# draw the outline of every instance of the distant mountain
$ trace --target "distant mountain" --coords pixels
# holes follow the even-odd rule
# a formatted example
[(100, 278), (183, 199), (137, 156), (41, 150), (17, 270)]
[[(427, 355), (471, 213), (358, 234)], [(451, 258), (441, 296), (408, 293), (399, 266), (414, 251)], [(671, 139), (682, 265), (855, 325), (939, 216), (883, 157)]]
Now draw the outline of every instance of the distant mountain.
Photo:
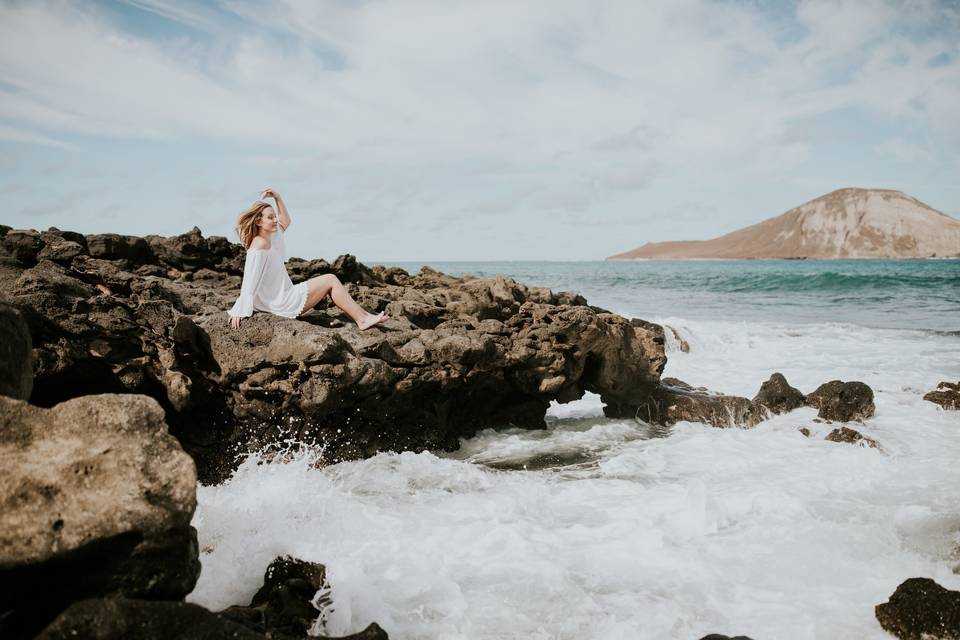
[(808, 202), (781, 215), (711, 240), (648, 243), (637, 249), (612, 256), (607, 260), (652, 259), (698, 259), (799, 258), (822, 259), (851, 258), (905, 258), (960, 257), (960, 222), (899, 191), (872, 189), (845, 188), (835, 191)]

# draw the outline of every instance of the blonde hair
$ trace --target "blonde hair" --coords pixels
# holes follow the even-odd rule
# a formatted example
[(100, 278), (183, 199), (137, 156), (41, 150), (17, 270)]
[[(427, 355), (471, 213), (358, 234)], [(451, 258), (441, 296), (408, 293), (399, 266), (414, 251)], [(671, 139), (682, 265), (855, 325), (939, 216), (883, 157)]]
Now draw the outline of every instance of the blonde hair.
[(237, 222), (236, 230), (241, 242), (245, 249), (248, 249), (253, 239), (258, 233), (258, 223), (260, 222), (262, 213), (265, 208), (270, 207), (269, 203), (261, 201), (257, 201), (240, 215)]

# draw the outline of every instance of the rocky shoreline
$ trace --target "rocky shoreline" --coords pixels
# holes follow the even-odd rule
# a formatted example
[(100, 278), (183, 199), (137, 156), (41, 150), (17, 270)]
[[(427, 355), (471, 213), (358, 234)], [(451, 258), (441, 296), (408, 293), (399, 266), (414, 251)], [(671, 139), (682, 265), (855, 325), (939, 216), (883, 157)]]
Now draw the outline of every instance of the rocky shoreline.
[[(195, 532), (190, 526), (197, 482), (217, 483), (230, 475), (240, 455), (290, 439), (321, 446), (328, 461), (368, 457), (382, 451), (452, 450), (483, 428), (541, 428), (550, 402), (570, 402), (590, 392), (600, 395), (606, 415), (665, 425), (686, 421), (722, 426), (753, 426), (769, 416), (812, 405), (824, 421), (861, 422), (874, 414), (873, 391), (861, 382), (830, 381), (806, 396), (775, 373), (751, 399), (713, 393), (661, 375), (666, 362), (664, 328), (640, 319), (628, 319), (590, 305), (580, 295), (524, 285), (509, 278), (456, 278), (425, 268), (413, 275), (396, 268), (366, 267), (347, 255), (334, 261), (292, 259), (287, 266), (294, 280), (334, 272), (367, 309), (386, 312), (393, 318), (381, 327), (362, 333), (334, 306), (322, 306), (295, 320), (257, 313), (232, 330), (225, 315), (240, 286), (243, 248), (220, 237), (203, 238), (198, 229), (170, 238), (0, 228), (0, 443), (3, 552), (0, 556), (0, 579), (21, 587), (0, 600), (0, 634), (8, 637), (165, 637), (165, 622), (210, 630), (192, 637), (303, 637), (309, 626), (268, 625), (264, 606), (317, 614), (309, 603), (322, 581), (322, 569), (286, 558), (264, 577), (298, 566), (273, 596), (258, 594), (249, 607), (213, 613), (181, 601), (193, 588), (200, 571)], [(865, 444), (873, 441), (843, 426), (826, 439)], [(949, 385), (934, 398), (946, 409), (957, 408)], [(387, 637), (378, 627), (356, 637)]]

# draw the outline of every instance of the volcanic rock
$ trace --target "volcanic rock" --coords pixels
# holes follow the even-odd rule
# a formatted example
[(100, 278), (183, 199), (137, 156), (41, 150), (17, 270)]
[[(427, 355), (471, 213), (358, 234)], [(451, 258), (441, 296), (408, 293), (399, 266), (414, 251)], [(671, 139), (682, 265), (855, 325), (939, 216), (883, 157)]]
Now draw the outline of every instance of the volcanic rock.
[(196, 475), (193, 462), (167, 430), (160, 405), (148, 397), (110, 394), (73, 399), (48, 410), (0, 396), (0, 584), (6, 585), (0, 596), (0, 637), (16, 637), (34, 633), (72, 601), (114, 593), (136, 598), (179, 599), (191, 591), (199, 575), (196, 532), (190, 525), (195, 505)]
[(328, 301), (296, 320), (259, 313), (232, 330), (225, 312), (236, 298), (242, 277), (243, 249), (221, 237), (204, 238), (196, 228), (181, 236), (139, 238), (108, 233), (82, 237), (52, 229), (45, 232), (9, 230), (3, 240), (7, 255), (0, 257), (0, 299), (19, 307), (33, 335), (36, 376), (30, 402), (49, 407), (75, 396), (102, 393), (138, 393), (151, 396), (164, 408), (170, 429), (197, 462), (202, 481), (215, 482), (231, 471), (236, 454), (288, 437), (322, 444), (330, 459), (357, 458), (385, 450), (451, 449), (482, 428), (508, 426), (541, 428), (550, 401), (570, 402), (591, 390), (609, 404), (640, 405), (650, 397), (665, 363), (663, 330), (659, 325), (624, 318), (589, 305), (578, 295), (523, 285), (509, 278), (456, 278), (425, 268), (413, 276), (398, 268), (368, 268), (347, 255), (334, 261), (290, 259), (288, 269), (295, 281), (334, 272), (364, 307), (392, 315), (387, 325), (364, 332)]
[(804, 394), (790, 385), (782, 374), (778, 372), (771, 375), (769, 379), (762, 384), (757, 394), (752, 400), (752, 404), (760, 411), (773, 414), (779, 414), (786, 413), (800, 407), (804, 406), (805, 402)]
[(320, 590), (329, 588), (325, 575), (325, 566), (288, 557), (277, 557), (268, 567), (264, 576), (264, 583), (247, 606), (233, 606), (221, 612), (221, 617), (232, 620), (261, 633), (280, 633), (297, 636), (305, 636), (313, 625), (320, 612), (311, 602)]
[(0, 395), (23, 400), (29, 398), (33, 385), (32, 354), (32, 341), (27, 325), (18, 309), (10, 305), (0, 303)]
[(635, 418), (649, 423), (669, 426), (681, 421), (704, 423), (717, 427), (740, 426), (753, 426), (759, 422), (762, 416), (750, 400), (746, 398), (715, 393), (701, 388), (697, 389), (686, 383), (672, 378), (665, 378), (639, 405), (608, 403), (604, 406), (605, 416), (613, 418)]
[(875, 611), (877, 619), (884, 630), (903, 640), (955, 640), (960, 639), (960, 592), (946, 589), (929, 578), (910, 578), (899, 585), (888, 602), (876, 606)]
[[(312, 637), (326, 640), (324, 636), (290, 635), (278, 632), (261, 633), (197, 605), (183, 602), (144, 601), (121, 598), (87, 600), (73, 604), (37, 636), (35, 640), (169, 640), (175, 638), (179, 640), (307, 640)], [(387, 640), (388, 636), (377, 624), (373, 623), (359, 633), (344, 637), (340, 640)]]
[(937, 389), (924, 395), (923, 399), (939, 405), (947, 410), (960, 410), (960, 382), (954, 383), (943, 381), (938, 384)]
[(806, 396), (806, 404), (818, 409), (818, 417), (826, 420), (846, 422), (857, 420), (861, 421), (874, 415), (875, 409), (873, 392), (869, 386), (862, 382), (857, 381), (845, 382), (838, 380), (834, 380), (821, 385), (813, 392)]
[(856, 444), (860, 446), (878, 449), (882, 449), (877, 441), (863, 435), (856, 430), (846, 427), (841, 427), (831, 431), (825, 438), (825, 440), (833, 442)]

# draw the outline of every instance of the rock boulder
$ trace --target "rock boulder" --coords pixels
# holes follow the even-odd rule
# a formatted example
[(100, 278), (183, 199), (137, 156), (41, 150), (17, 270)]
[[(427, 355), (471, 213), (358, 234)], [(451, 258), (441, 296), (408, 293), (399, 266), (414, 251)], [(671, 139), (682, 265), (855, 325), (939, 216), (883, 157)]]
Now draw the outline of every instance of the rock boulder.
[[(37, 636), (35, 640), (170, 640), (175, 638), (179, 640), (308, 640), (315, 638), (326, 640), (323, 636), (292, 635), (276, 632), (264, 634), (194, 604), (182, 602), (165, 602), (112, 598), (81, 601), (68, 608)], [(341, 638), (341, 640), (387, 640), (388, 636), (377, 624), (373, 623), (362, 632)]]
[(884, 630), (903, 640), (955, 640), (960, 639), (960, 592), (946, 589), (929, 578), (910, 578), (899, 585), (887, 602), (876, 606), (875, 611), (877, 619)]
[(786, 413), (805, 405), (805, 397), (803, 393), (789, 385), (786, 379), (780, 372), (771, 375), (769, 379), (762, 384), (757, 394), (752, 400), (752, 404), (760, 411), (772, 414), (779, 414)]
[(873, 416), (875, 412), (874, 397), (872, 389), (864, 383), (858, 381), (844, 382), (837, 379), (820, 385), (814, 392), (806, 396), (806, 404), (818, 408), (818, 417), (827, 420), (843, 422), (860, 421)]
[(924, 395), (923, 399), (939, 405), (946, 410), (960, 411), (960, 382), (955, 383), (943, 381), (938, 384), (937, 389)]
[(146, 396), (100, 395), (74, 399), (48, 410), (0, 396), (0, 583), (5, 585), (0, 598), (0, 636), (36, 631), (72, 601), (114, 593), (136, 598), (179, 599), (191, 591), (199, 575), (196, 534), (190, 523), (195, 506), (196, 473), (193, 462), (167, 430), (160, 405)]

